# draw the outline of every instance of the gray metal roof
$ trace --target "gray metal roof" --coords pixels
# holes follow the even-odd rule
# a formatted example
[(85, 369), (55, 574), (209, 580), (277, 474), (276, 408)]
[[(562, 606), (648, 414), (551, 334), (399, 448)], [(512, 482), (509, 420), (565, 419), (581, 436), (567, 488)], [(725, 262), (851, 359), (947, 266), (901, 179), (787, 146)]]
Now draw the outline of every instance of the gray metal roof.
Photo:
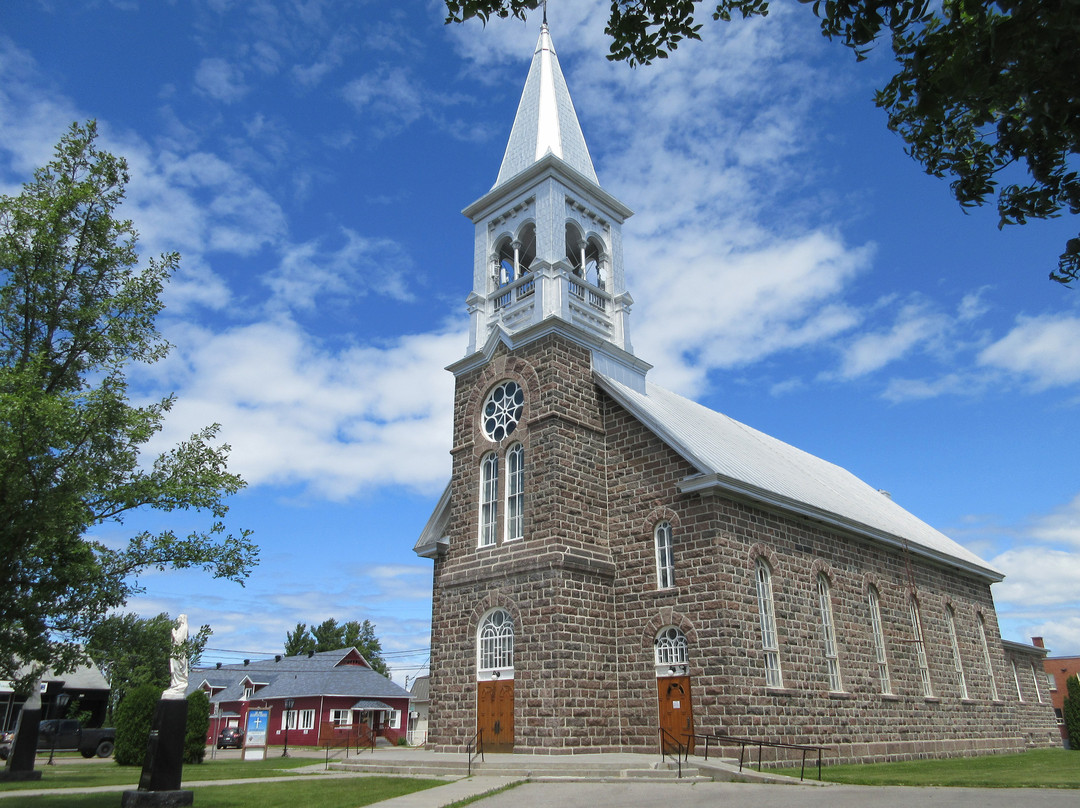
[(649, 382), (644, 393), (639, 393), (609, 377), (595, 373), (598, 384), (632, 414), (700, 472), (680, 482), (681, 492), (717, 487), (835, 525), (891, 545), (910, 548), (911, 552), (959, 567), (996, 582), (1005, 576), (973, 553), (905, 510), (888, 496), (865, 483), (846, 470)]
[(420, 676), (415, 679), (410, 689), (413, 703), (420, 702), (425, 702), (429, 700), (430, 684), (430, 676)]
[(560, 158), (594, 183), (598, 182), (589, 152), (546, 25), (542, 27), (498, 176), (493, 187), (497, 187), (529, 167), (549, 153)]
[(351, 709), (356, 710), (391, 710), (392, 708), (388, 705), (380, 701), (371, 699), (361, 699), (352, 705)]

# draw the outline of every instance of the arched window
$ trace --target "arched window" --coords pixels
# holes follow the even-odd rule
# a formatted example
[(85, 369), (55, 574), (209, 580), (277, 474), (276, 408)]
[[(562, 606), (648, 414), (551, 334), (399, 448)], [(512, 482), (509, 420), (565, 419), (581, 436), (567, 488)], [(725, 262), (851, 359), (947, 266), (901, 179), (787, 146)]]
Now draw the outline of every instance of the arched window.
[(505, 540), (510, 541), (523, 538), (524, 513), (524, 450), (522, 445), (518, 443), (511, 447), (506, 453), (506, 529)]
[(505, 609), (495, 609), (484, 616), (480, 623), (478, 634), (478, 667), (480, 671), (505, 671), (514, 667), (514, 626), (510, 615)]
[(817, 589), (823, 637), (824, 652), (830, 692), (842, 692), (842, 686), (832, 609), (830, 589), (828, 579), (822, 572), (817, 577)]
[(759, 559), (756, 564), (756, 576), (762, 644), (767, 686), (778, 688), (783, 687), (779, 656), (778, 638), (771, 580), (771, 571), (765, 560)]
[(959, 647), (955, 621), (955, 613), (953, 609), (949, 604), (945, 608), (946, 620), (951, 643), (954, 672), (958, 688), (962, 699), (968, 699), (968, 694), (962, 660)]
[(922, 633), (920, 612), (917, 600), (913, 596), (909, 602), (909, 608), (912, 630), (912, 643), (916, 658), (923, 694), (927, 698), (933, 697), (933, 692), (928, 662)]
[(985, 622), (982, 614), (978, 614), (978, 624), (980, 641), (987, 675), (989, 679), (991, 699), (995, 701), (999, 700), (999, 695), (996, 684), (986, 632)]
[(868, 603), (870, 611), (872, 632), (874, 640), (879, 679), (882, 694), (891, 694), (891, 685), (884, 638), (880, 607), (879, 595), (877, 589), (871, 585), (867, 591)]
[[(661, 630), (657, 635), (655, 641), (655, 662), (657, 666), (681, 666), (688, 665), (688, 643), (684, 632), (672, 625)], [(670, 674), (676, 671), (669, 671)]]
[(481, 462), (480, 487), (480, 515), (479, 522), (480, 526), (479, 541), (480, 546), (490, 546), (496, 543), (498, 516), (498, 460), (497, 455), (493, 452), (484, 456)]
[(1020, 683), (1018, 669), (1015, 660), (1010, 660), (1017, 695), (1018, 701), (1023, 702), (1024, 699)]
[(674, 568), (672, 538), (672, 528), (670, 522), (664, 521), (657, 525), (654, 533), (655, 545), (655, 557), (657, 576), (657, 589), (667, 589), (674, 586)]

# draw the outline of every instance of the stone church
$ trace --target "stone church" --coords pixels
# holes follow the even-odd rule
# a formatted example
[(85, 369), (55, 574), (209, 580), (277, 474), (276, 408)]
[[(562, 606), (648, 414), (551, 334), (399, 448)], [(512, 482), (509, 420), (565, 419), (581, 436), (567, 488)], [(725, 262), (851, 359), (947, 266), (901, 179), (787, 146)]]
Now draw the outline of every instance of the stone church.
[(464, 210), (475, 226), (469, 341), (465, 357), (447, 368), (456, 376), (451, 480), (416, 544), (416, 554), (434, 561), (430, 680), (429, 747), (458, 752), (481, 730), (485, 751), (542, 753), (649, 752), (712, 733), (833, 747), (844, 762), (1016, 750), (1059, 742), (1041, 664), (1045, 649), (1002, 641), (990, 588), (1004, 574), (843, 469), (648, 382), (649, 364), (633, 351), (621, 231), (632, 211), (600, 186), (546, 24), (541, 31), (497, 179), (489, 192)]

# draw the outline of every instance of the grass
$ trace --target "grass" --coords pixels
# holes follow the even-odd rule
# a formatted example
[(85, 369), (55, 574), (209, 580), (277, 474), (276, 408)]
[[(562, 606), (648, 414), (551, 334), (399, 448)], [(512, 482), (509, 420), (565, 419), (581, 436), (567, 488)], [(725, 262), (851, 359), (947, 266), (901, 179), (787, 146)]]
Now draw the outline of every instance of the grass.
[[(60, 765), (49, 766), (40, 761), (34, 767), (43, 773), (41, 780), (8, 783), (0, 786), (0, 793), (17, 790), (60, 788), (81, 788), (116, 785), (129, 785), (137, 787), (142, 767), (122, 767), (114, 764), (96, 763), (83, 764), (67, 763)], [(202, 764), (183, 766), (183, 780), (188, 781), (216, 780), (278, 776), (289, 773), (284, 770), (320, 763), (318, 759), (296, 757), (267, 759), (259, 761), (225, 760), (206, 761)], [(0, 801), (0, 808), (5, 804)]]
[[(823, 780), (839, 783), (865, 785), (1020, 788), (1080, 788), (1080, 752), (1057, 749), (1043, 749), (1017, 754), (873, 764), (823, 766), (822, 775)], [(792, 774), (792, 769), (782, 769), (775, 773)], [(813, 777), (808, 766), (808, 776)]]
[[(315, 775), (288, 782), (256, 783), (224, 786), (201, 786), (194, 789), (194, 804), (202, 808), (293, 808), (299, 805), (316, 805), (320, 808), (356, 808), (440, 785), (441, 781), (388, 777), (362, 777), (339, 779), (325, 779)], [(120, 798), (117, 792), (93, 794), (70, 794), (29, 796), (19, 800), (19, 808), (116, 808)], [(5, 805), (6, 800), (0, 800), (0, 806)]]

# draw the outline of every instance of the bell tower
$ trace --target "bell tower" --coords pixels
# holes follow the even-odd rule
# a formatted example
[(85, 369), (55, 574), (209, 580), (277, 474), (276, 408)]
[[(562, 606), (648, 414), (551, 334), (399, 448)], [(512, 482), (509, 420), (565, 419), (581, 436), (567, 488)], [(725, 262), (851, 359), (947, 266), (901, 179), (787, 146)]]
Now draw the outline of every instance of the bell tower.
[[(498, 176), (491, 190), (463, 211), (475, 225), (473, 287), (467, 301), (470, 318), (469, 356), (480, 362), (499, 338), (514, 348), (556, 329), (591, 351), (593, 368), (643, 393), (645, 374), (650, 366), (633, 356), (628, 323), (632, 299), (625, 285), (621, 225), (633, 212), (600, 186), (546, 23), (542, 27)], [(456, 373), (473, 365), (467, 359), (464, 366), (450, 368)]]

